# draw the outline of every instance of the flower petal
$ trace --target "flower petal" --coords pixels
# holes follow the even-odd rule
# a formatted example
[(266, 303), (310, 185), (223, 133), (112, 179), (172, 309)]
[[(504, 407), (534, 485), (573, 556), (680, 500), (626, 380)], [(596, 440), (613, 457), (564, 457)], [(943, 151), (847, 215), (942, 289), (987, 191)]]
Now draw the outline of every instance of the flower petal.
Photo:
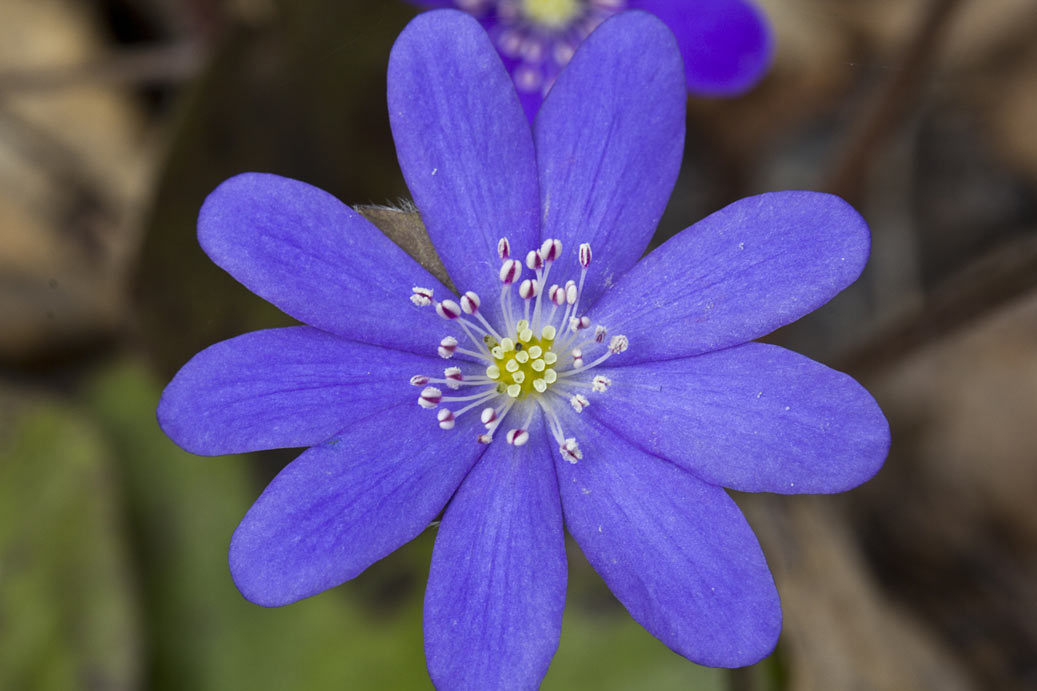
[(360, 421), (330, 441), (307, 450), (278, 474), (250, 509), (232, 536), (229, 558), (232, 576), (241, 593), (251, 601), (264, 606), (279, 606), (305, 598), (349, 580), (423, 531), (446, 503), (485, 446), (475, 442), (476, 432), (461, 420), (452, 432), (440, 432), (431, 413), (409, 402)]
[(535, 689), (545, 673), (559, 642), (567, 579), (565, 550), (557, 482), (542, 423), (530, 430), (531, 443), (518, 448), (497, 440), (468, 475), (447, 508), (436, 539), (425, 600), (424, 633), (429, 673), (437, 687), (445, 689)]
[(589, 417), (573, 415), (566, 431), (575, 433), (583, 450), (583, 459), (572, 465), (555, 455), (566, 525), (586, 556), (636, 621), (673, 650), (699, 664), (718, 667), (751, 665), (774, 650), (782, 621), (777, 591), (756, 538), (738, 508), (722, 488), (706, 484), (675, 465), (646, 454), (627, 444)]
[(763, 13), (754, 3), (743, 0), (696, 0), (692, 2), (675, 2), (671, 0), (632, 0), (629, 7), (649, 11), (661, 19), (675, 34), (684, 60), (687, 88), (693, 93), (704, 96), (726, 96), (739, 94), (751, 88), (765, 74), (771, 63), (774, 51), (773, 36)]
[(409, 374), (434, 374), (443, 365), (441, 360), (354, 342), (308, 327), (292, 327), (254, 332), (218, 343), (199, 353), (182, 368), (164, 390), (157, 413), (160, 426), (179, 446), (195, 454), (216, 455), (276, 448), (311, 446), (325, 441), (353, 421), (417, 397), (418, 391), (408, 384)]
[(689, 227), (648, 255), (603, 296), (591, 311), (592, 320), (629, 337), (630, 349), (622, 355), (624, 364), (684, 357), (741, 344), (764, 335), (820, 307), (857, 278), (867, 261), (871, 239), (865, 221), (848, 203), (833, 195), (799, 190), (764, 194), (739, 200)]
[(451, 9), (421, 13), (401, 33), (392, 49), (388, 71), (388, 98), (390, 121), (401, 169), (430, 235), (455, 286), (462, 291), (473, 290), (483, 297), (489, 311), (497, 310), (497, 301), (488, 298), (499, 294), (497, 241), (506, 236), (516, 252), (523, 252), (537, 242), (538, 185), (531, 132), (512, 83), (485, 31), (469, 16)]
[[(643, 254), (662, 214), (677, 177), (683, 151), (686, 94), (680, 57), (672, 35), (661, 22), (644, 12), (623, 13), (606, 21), (583, 43), (546, 98), (534, 123), (541, 191), (542, 238), (560, 238), (567, 253), (575, 259), (579, 243), (590, 242), (594, 257), (581, 302), (591, 305), (604, 288), (620, 276)], [(576, 261), (562, 261), (551, 280), (562, 284), (579, 270)]]
[(606, 395), (595, 398), (587, 412), (642, 450), (675, 462), (707, 482), (747, 492), (822, 493), (845, 491), (871, 478), (881, 466), (889, 449), (889, 427), (880, 409), (868, 392), (851, 377), (777, 346), (753, 343), (695, 357), (600, 370), (613, 381)]
[(363, 217), (325, 191), (302, 182), (270, 174), (245, 173), (226, 180), (207, 197), (199, 215), (198, 232), (200, 245), (215, 262), (254, 293), (305, 323), (353, 340), (422, 353), (432, 352), (444, 325), (431, 309), (421, 310), (408, 301), (415, 284), (446, 295), (447, 289)]

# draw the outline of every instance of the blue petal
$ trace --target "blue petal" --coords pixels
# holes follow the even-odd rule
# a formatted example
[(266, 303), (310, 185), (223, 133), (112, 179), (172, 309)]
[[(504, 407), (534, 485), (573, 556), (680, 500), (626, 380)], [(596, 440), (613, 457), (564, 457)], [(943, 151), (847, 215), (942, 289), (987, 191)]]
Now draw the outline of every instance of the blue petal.
[(302, 322), (353, 340), (426, 354), (434, 352), (444, 325), (431, 308), (419, 309), (409, 302), (412, 286), (434, 289), (441, 296), (449, 291), (373, 225), (330, 194), (305, 183), (271, 174), (247, 173), (228, 179), (207, 197), (199, 215), (198, 230), (200, 245), (214, 261), (250, 290)]
[(642, 450), (671, 460), (708, 482), (747, 492), (822, 493), (845, 491), (871, 478), (881, 466), (889, 449), (889, 427), (880, 409), (868, 392), (849, 376), (776, 346), (753, 343), (696, 357), (600, 370), (614, 382), (605, 395), (594, 397), (587, 412)]
[(771, 63), (774, 50), (772, 34), (762, 11), (754, 4), (745, 0), (696, 0), (692, 2), (681, 2), (673, 0), (632, 0), (629, 7), (651, 12), (661, 19), (675, 34), (684, 60), (687, 88), (693, 93), (704, 96), (727, 96), (739, 94), (754, 86), (765, 74)]
[(672, 35), (661, 22), (644, 12), (623, 13), (606, 21), (583, 43), (546, 98), (534, 124), (541, 188), (542, 238), (558, 237), (569, 256), (552, 274), (552, 282), (564, 283), (579, 268), (575, 261), (579, 243), (590, 242), (594, 256), (582, 301), (586, 306), (639, 259), (646, 248), (662, 214), (678, 174), (683, 148), (686, 97), (680, 56)]
[(324, 444), (309, 449), (278, 474), (247, 513), (232, 537), (229, 556), (231, 574), (244, 597), (263, 606), (279, 606), (305, 598), (349, 580), (423, 531), (443, 507), (485, 447), (475, 440), (477, 432), (462, 420), (448, 433), (437, 428), (435, 414), (411, 402), (370, 416)]
[(576, 435), (583, 450), (583, 459), (572, 465), (555, 455), (566, 525), (585, 555), (635, 620), (674, 651), (701, 665), (731, 667), (752, 664), (771, 652), (780, 633), (781, 615), (778, 594), (758, 542), (741, 513), (722, 488), (704, 483), (672, 464), (637, 450), (583, 414), (568, 422), (566, 432)]
[(158, 409), (158, 421), (168, 436), (185, 450), (207, 456), (275, 448), (310, 446), (323, 442), (355, 420), (416, 397), (419, 391), (407, 383), (413, 374), (435, 375), (443, 360), (348, 341), (309, 327), (293, 327), (249, 333), (211, 346), (188, 361), (164, 390)]
[(428, 668), (436, 687), (443, 689), (535, 689), (545, 674), (559, 641), (567, 578), (561, 510), (554, 470), (542, 423), (531, 429), (531, 441), (523, 447), (513, 447), (499, 440), (493, 444), (464, 481), (445, 513), (436, 539), (425, 601), (424, 628)]
[(499, 294), (497, 241), (507, 236), (515, 252), (524, 252), (537, 242), (538, 218), (537, 214), (538, 186), (531, 132), (510, 79), (486, 33), (474, 19), (458, 11), (441, 10), (421, 14), (406, 27), (393, 47), (388, 70), (388, 97), (390, 120), (400, 166), (430, 235), (456, 288), (478, 292), (491, 315), (497, 311), (497, 300), (489, 299)]
[(789, 191), (763, 194), (735, 202), (686, 229), (647, 256), (608, 291), (591, 311), (592, 321), (608, 326), (611, 333), (623, 333), (629, 337), (630, 349), (622, 355), (624, 364), (689, 356), (741, 344), (764, 335), (818, 308), (858, 278), (870, 251), (870, 235), (864, 219), (840, 197), (816, 192)]

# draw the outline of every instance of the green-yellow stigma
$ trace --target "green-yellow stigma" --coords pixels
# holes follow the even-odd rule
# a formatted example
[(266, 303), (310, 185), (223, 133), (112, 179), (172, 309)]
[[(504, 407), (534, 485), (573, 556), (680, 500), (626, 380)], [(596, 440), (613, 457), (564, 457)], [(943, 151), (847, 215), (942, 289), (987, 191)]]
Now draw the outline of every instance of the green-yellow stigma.
[(517, 322), (515, 339), (506, 337), (498, 343), (494, 341), (487, 344), (495, 362), (486, 368), (486, 377), (498, 383), (497, 388), (499, 393), (506, 395), (513, 399), (523, 399), (533, 392), (542, 394), (558, 379), (554, 367), (558, 357), (551, 349), (556, 336), (556, 328), (549, 325), (543, 328), (539, 336), (534, 333), (525, 319)]
[(522, 0), (522, 13), (528, 20), (549, 28), (558, 29), (568, 26), (580, 13), (580, 0)]

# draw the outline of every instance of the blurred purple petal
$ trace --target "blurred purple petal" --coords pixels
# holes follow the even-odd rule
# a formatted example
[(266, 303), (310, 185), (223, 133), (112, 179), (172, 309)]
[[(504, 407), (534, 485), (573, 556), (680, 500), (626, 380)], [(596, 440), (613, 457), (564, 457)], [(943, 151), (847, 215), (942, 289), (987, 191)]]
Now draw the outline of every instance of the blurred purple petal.
[(415, 284), (446, 295), (447, 290), (431, 275), (364, 218), (325, 191), (302, 182), (270, 174), (246, 173), (226, 180), (207, 197), (198, 218), (199, 243), (214, 262), (255, 293), (304, 323), (359, 341), (421, 353), (428, 353), (430, 339), (443, 330), (442, 321), (430, 310), (417, 309), (408, 299)]
[(518, 448), (502, 442), (492, 444), (462, 484), (445, 513), (437, 535), (425, 599), (424, 620), (425, 646), (430, 676), (439, 689), (535, 689), (546, 672), (559, 641), (566, 590), (567, 572), (558, 487), (543, 424), (536, 424), (529, 444)]
[(352, 578), (417, 535), (436, 517), (479, 455), (487, 448), (474, 440), (475, 430), (461, 422), (450, 434), (429, 425), (428, 413), (412, 401), (371, 415), (325, 443), (309, 449), (282, 470), (248, 511), (232, 538), (229, 557), (232, 576), (243, 596), (263, 606), (280, 606), (308, 597)]
[[(595, 258), (585, 287), (584, 304), (591, 305), (604, 288), (631, 267), (644, 252), (662, 214), (678, 174), (683, 149), (685, 97), (680, 58), (671, 34), (658, 20), (644, 13), (625, 13), (606, 21), (584, 42), (547, 97), (534, 124), (543, 214), (542, 238), (557, 237), (573, 257), (580, 243), (590, 242)], [(574, 262), (562, 262), (560, 275), (552, 274), (552, 280), (560, 283), (575, 276)]]
[(613, 383), (607, 394), (594, 399), (587, 412), (643, 451), (674, 461), (707, 482), (747, 492), (822, 493), (845, 491), (871, 478), (881, 466), (889, 448), (889, 429), (883, 414), (869, 393), (848, 375), (832, 370), (801, 355), (770, 345), (753, 343), (695, 357), (601, 370)]
[(754, 3), (743, 0), (696, 0), (689, 2), (670, 0), (631, 0), (629, 8), (646, 10), (660, 18), (676, 36), (684, 60), (687, 88), (694, 94), (709, 97), (737, 95), (744, 92), (756, 84), (769, 68), (774, 53), (773, 36), (764, 14)]
[(214, 455), (278, 448), (309, 446), (325, 441), (349, 423), (416, 397), (418, 391), (407, 383), (406, 372), (435, 374), (442, 366), (442, 360), (348, 341), (307, 326), (253, 332), (216, 344), (197, 354), (180, 370), (164, 391), (157, 411), (160, 426), (179, 446), (195, 454)]
[(679, 233), (639, 262), (590, 310), (591, 317), (614, 333), (625, 333), (632, 346), (623, 356), (623, 364), (684, 357), (729, 347), (760, 337), (817, 309), (858, 278), (870, 251), (870, 235), (865, 221), (851, 206), (838, 197), (817, 192), (791, 191), (764, 194), (739, 200)]
[(567, 433), (574, 433), (583, 449), (583, 459), (573, 465), (555, 456), (566, 525), (588, 559), (634, 619), (673, 650), (699, 664), (720, 667), (735, 667), (755, 663), (773, 650), (781, 627), (781, 611), (777, 591), (756, 537), (739, 510), (723, 489), (703, 482), (677, 466), (639, 451), (584, 414), (567, 423)]
[[(388, 97), (390, 120), (401, 169), (431, 237), (455, 286), (461, 291), (473, 290), (486, 299), (499, 293), (497, 243), (500, 237), (508, 237), (514, 249), (524, 252), (538, 242), (537, 202), (539, 193), (531, 133), (512, 84), (487, 35), (475, 20), (460, 12), (443, 10), (421, 14), (406, 27), (393, 46), (388, 73)], [(495, 314), (497, 302), (487, 299), (487, 310)]]

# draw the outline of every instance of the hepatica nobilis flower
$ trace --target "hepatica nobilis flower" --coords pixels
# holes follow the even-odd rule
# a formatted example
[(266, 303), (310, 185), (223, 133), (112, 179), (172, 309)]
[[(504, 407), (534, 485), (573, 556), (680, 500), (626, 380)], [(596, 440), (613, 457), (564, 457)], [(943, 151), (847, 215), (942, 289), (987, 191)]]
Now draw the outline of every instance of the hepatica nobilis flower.
[(760, 9), (750, 0), (411, 0), (414, 4), (430, 7), (455, 7), (475, 15), (487, 31), (512, 77), (527, 115), (532, 118), (561, 71), (572, 58), (581, 42), (605, 19), (625, 9), (644, 10), (652, 13), (666, 23), (676, 38), (684, 60), (687, 89), (693, 94), (710, 97), (737, 95), (751, 88), (767, 71), (773, 52), (772, 34)]
[(783, 493), (844, 491), (872, 477), (886, 456), (889, 428), (871, 396), (851, 378), (784, 349), (750, 341), (817, 308), (857, 278), (869, 251), (869, 231), (858, 213), (837, 197), (813, 192), (777, 192), (740, 200), (693, 225), (641, 259), (677, 177), (684, 137), (684, 82), (679, 49), (666, 27), (648, 13), (628, 12), (606, 21), (579, 49), (530, 127), (505, 69), (480, 24), (462, 12), (444, 10), (420, 14), (397, 39), (388, 66), (388, 104), (400, 166), (457, 293), (453, 293), (356, 212), (318, 188), (270, 174), (244, 174), (225, 182), (208, 197), (199, 216), (199, 242), (213, 260), (256, 293), (307, 325), (249, 333), (215, 345), (195, 356), (166, 388), (157, 413), (162, 427), (183, 449), (209, 455), (282, 447), (309, 447), (271, 482), (234, 532), (229, 555), (232, 578), (247, 599), (265, 606), (285, 605), (345, 582), (420, 533), (440, 515), (425, 600), (424, 627), (428, 669), (439, 688), (531, 688), (542, 678), (559, 641), (567, 577), (563, 523), (629, 614), (672, 649), (701, 664), (739, 667), (771, 652), (781, 627), (780, 601), (759, 544), (725, 488)]

